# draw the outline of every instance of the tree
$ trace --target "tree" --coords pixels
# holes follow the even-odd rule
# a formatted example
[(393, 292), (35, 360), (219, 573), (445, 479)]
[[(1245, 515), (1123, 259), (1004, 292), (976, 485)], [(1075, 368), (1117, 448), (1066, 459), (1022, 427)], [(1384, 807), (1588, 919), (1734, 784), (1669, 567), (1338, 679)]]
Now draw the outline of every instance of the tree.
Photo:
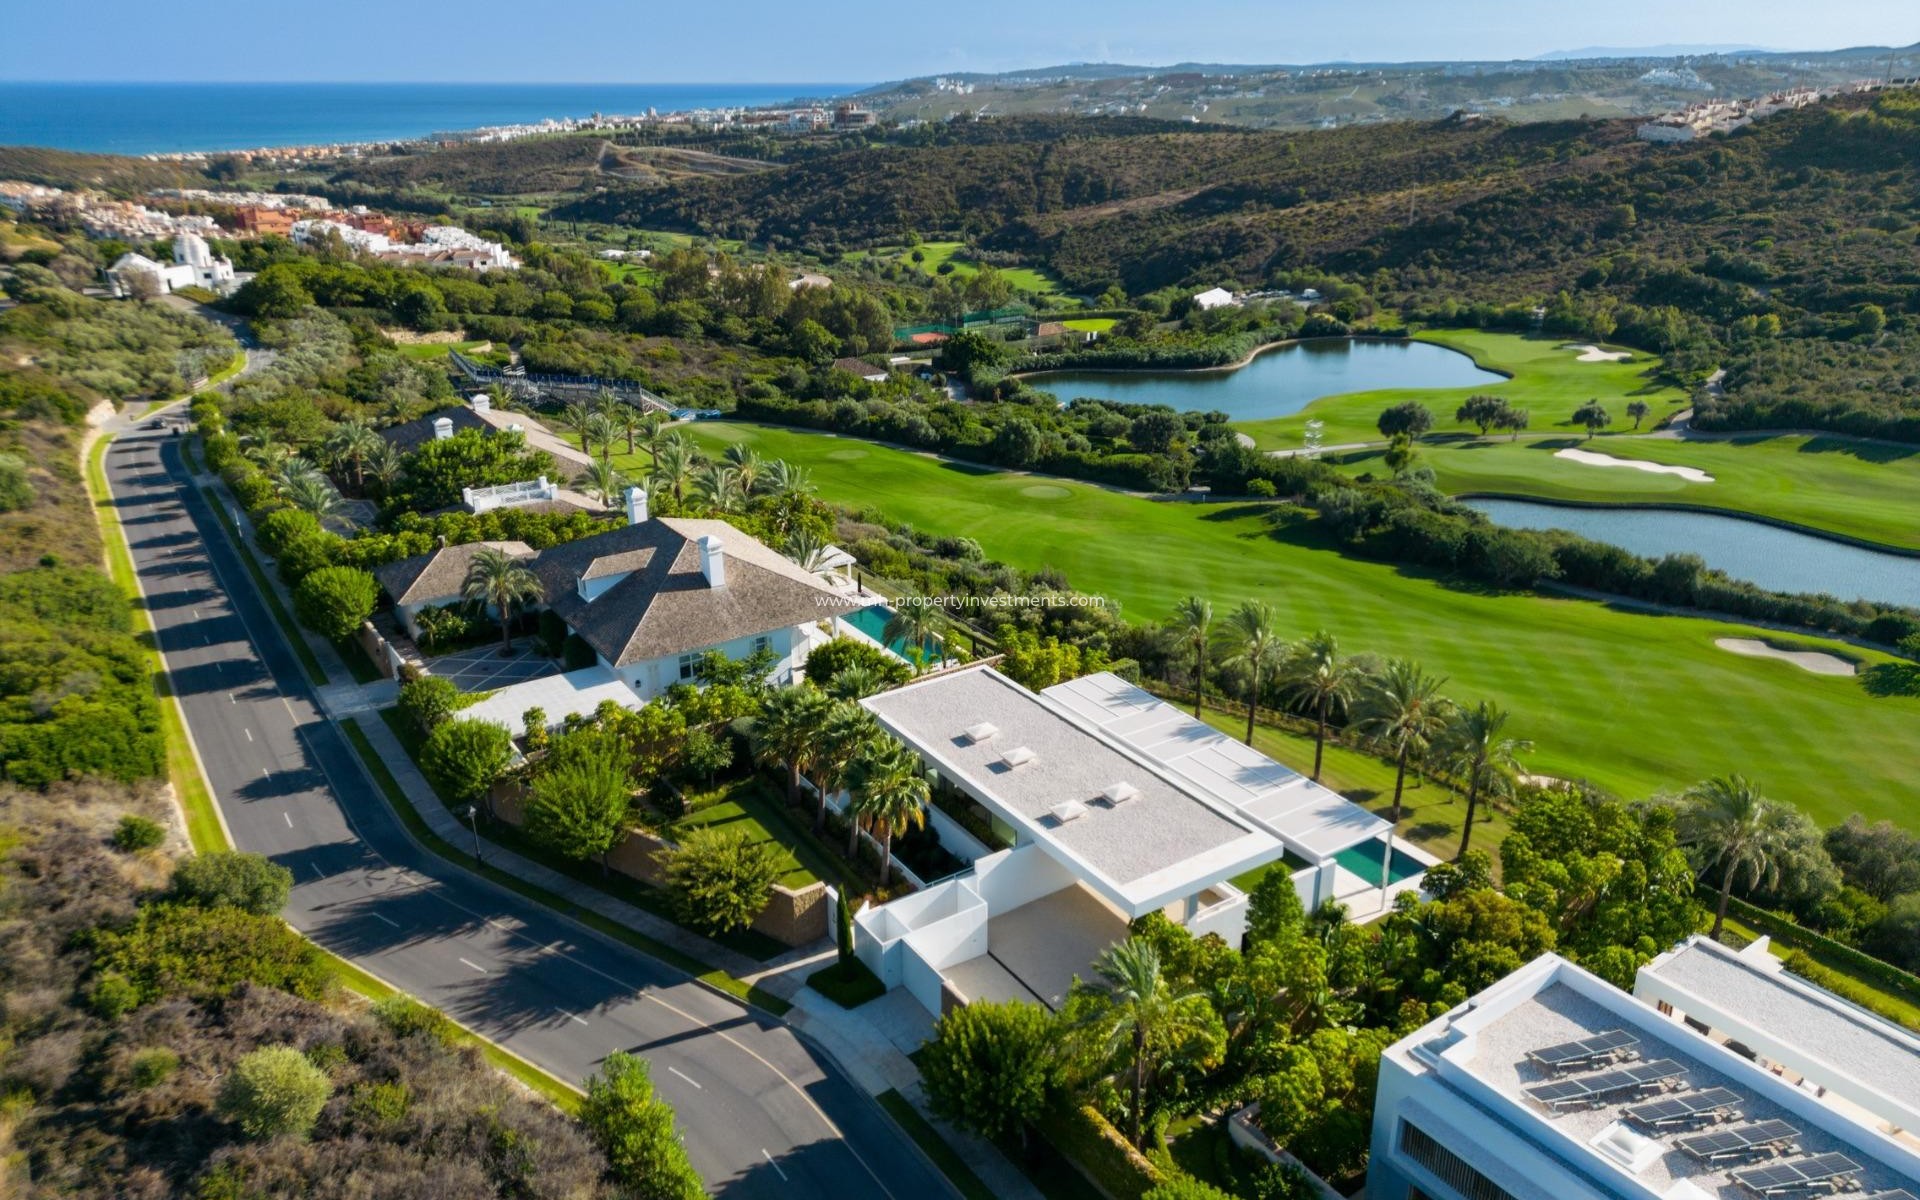
[(1632, 400), (1626, 406), (1626, 413), (1633, 421), (1633, 426), (1636, 431), (1650, 412), (1650, 407), (1646, 402), (1639, 400)]
[(1150, 941), (1136, 936), (1108, 948), (1094, 964), (1096, 980), (1074, 984), (1082, 1003), (1069, 1005), (1078, 1029), (1111, 1059), (1121, 1059), (1128, 1074), (1130, 1139), (1136, 1147), (1144, 1145), (1147, 1086), (1157, 1056), (1184, 1053), (1215, 1057), (1222, 1034), (1218, 1019), (1204, 995), (1196, 990), (1176, 990), (1163, 975), (1160, 953)]
[(1000, 1140), (1017, 1135), (1024, 1146), (1028, 1127), (1043, 1115), (1060, 1081), (1059, 1027), (1052, 1013), (1032, 1003), (980, 1001), (949, 1010), (940, 1020), (918, 1060), (929, 1100), (936, 1113), (987, 1139)]
[(681, 920), (710, 933), (724, 933), (748, 928), (767, 903), (772, 888), (784, 872), (780, 854), (772, 843), (752, 841), (744, 830), (735, 827), (699, 826), (685, 833), (679, 845), (666, 854), (665, 873)]
[(1583, 426), (1587, 431), (1587, 438), (1591, 439), (1597, 431), (1611, 423), (1612, 418), (1604, 406), (1597, 400), (1589, 400), (1574, 412), (1572, 416), (1573, 423)]
[(1406, 401), (1384, 410), (1377, 420), (1377, 427), (1382, 436), (1389, 439), (1402, 435), (1416, 439), (1430, 431), (1433, 426), (1433, 414), (1425, 405), (1417, 401)]
[(331, 641), (340, 641), (352, 636), (373, 612), (378, 601), (379, 585), (370, 573), (354, 567), (332, 566), (320, 568), (305, 576), (295, 588), (295, 609), (302, 622)]
[(143, 816), (128, 814), (120, 819), (110, 840), (115, 848), (124, 852), (131, 853), (158, 847), (166, 840), (166, 828), (157, 822)]
[(1391, 659), (1371, 681), (1359, 705), (1356, 729), (1382, 746), (1393, 757), (1396, 767), (1394, 797), (1382, 866), (1382, 889), (1391, 881), (1392, 841), (1401, 817), (1405, 775), (1409, 761), (1422, 755), (1445, 727), (1451, 715), (1452, 704), (1438, 693), (1446, 679), (1427, 675), (1416, 663), (1406, 659)]
[(1251, 747), (1254, 732), (1256, 711), (1263, 672), (1277, 664), (1283, 645), (1274, 629), (1274, 618), (1271, 606), (1262, 601), (1245, 601), (1229, 614), (1224, 630), (1230, 647), (1227, 664), (1244, 666), (1248, 673), (1245, 743)]
[(1466, 809), (1461, 842), (1455, 857), (1456, 862), (1468, 852), (1480, 797), (1509, 791), (1520, 766), (1518, 755), (1532, 751), (1532, 742), (1502, 735), (1510, 713), (1493, 702), (1484, 700), (1472, 708), (1454, 709), (1439, 739), (1443, 761), (1467, 783)]
[(309, 468), (286, 472), (276, 487), (282, 498), (298, 510), (308, 513), (324, 524), (327, 520), (339, 514), (345, 506), (345, 502), (330, 480), (318, 472)]
[(613, 1175), (640, 1200), (704, 1200), (706, 1193), (675, 1130), (672, 1109), (655, 1095), (646, 1061), (617, 1050), (603, 1060), (600, 1073), (588, 1080), (586, 1097), (581, 1106), (580, 1119), (607, 1157)]
[(18, 511), (33, 505), (38, 493), (29, 479), (25, 461), (17, 455), (0, 453), (0, 512)]
[(216, 1106), (221, 1115), (237, 1124), (248, 1137), (265, 1140), (285, 1133), (303, 1139), (312, 1129), (333, 1090), (327, 1074), (291, 1046), (267, 1046), (240, 1057), (222, 1085)]
[(1826, 849), (1849, 883), (1879, 900), (1890, 903), (1900, 895), (1920, 891), (1920, 836), (1900, 828), (1886, 819), (1870, 825), (1860, 813), (1849, 815), (1844, 823), (1829, 830), (1825, 836)]
[(1314, 764), (1311, 778), (1317, 782), (1321, 776), (1324, 746), (1330, 717), (1346, 710), (1356, 699), (1367, 676), (1363, 665), (1358, 659), (1340, 654), (1336, 639), (1323, 629), (1287, 648), (1280, 659), (1277, 681), (1288, 701), (1312, 712), (1316, 723)]
[(996, 432), (991, 445), (991, 452), (996, 461), (1017, 469), (1029, 468), (1040, 460), (1044, 447), (1044, 439), (1037, 427), (1024, 417), (1013, 417), (1002, 423)]
[(1745, 873), (1750, 888), (1772, 883), (1778, 880), (1779, 858), (1795, 814), (1792, 808), (1769, 801), (1754, 783), (1737, 774), (1705, 780), (1688, 789), (1679, 799), (1678, 836), (1681, 845), (1690, 848), (1696, 867), (1703, 875), (1719, 870), (1718, 897), (1710, 937), (1717, 941), (1722, 937), (1727, 906), (1736, 877)]
[(356, 487), (364, 488), (366, 463), (371, 456), (377, 453), (374, 446), (386, 444), (376, 431), (363, 421), (349, 420), (336, 425), (329, 433), (323, 445), (326, 457), (337, 469), (351, 466)]
[(654, 460), (649, 479), (649, 486), (656, 491), (671, 492), (677, 505), (684, 502), (686, 490), (695, 481), (698, 455), (685, 441), (677, 437), (664, 442), (654, 454)]
[[(827, 796), (845, 787), (852, 764), (866, 746), (883, 738), (878, 722), (871, 712), (850, 698), (841, 698), (833, 704), (821, 726), (819, 748), (814, 762), (818, 797), (814, 828), (817, 833), (824, 828)], [(857, 847), (857, 822), (850, 804), (847, 813), (850, 828), (849, 859)]]
[(469, 719), (455, 719), (441, 722), (428, 736), (420, 751), (421, 770), (449, 803), (475, 803), (485, 799), (491, 786), (505, 774), (512, 761), (512, 738), (505, 727), (491, 722)]
[(1185, 425), (1177, 413), (1154, 407), (1133, 419), (1128, 429), (1127, 440), (1139, 453), (1164, 454), (1172, 450), (1175, 442), (1185, 431)]
[(787, 794), (789, 804), (799, 803), (799, 780), (813, 765), (820, 747), (820, 729), (833, 705), (830, 698), (809, 682), (777, 690), (767, 697), (754, 724), (753, 737), (759, 759), (769, 765), (782, 765), (787, 773)]
[(612, 508), (614, 499), (622, 494), (629, 485), (627, 477), (607, 460), (603, 458), (593, 461), (582, 475), (586, 492), (600, 500), (604, 508)]
[(257, 915), (277, 914), (287, 902), (293, 881), (292, 871), (258, 854), (230, 851), (212, 851), (184, 859), (176, 865), (169, 889), (170, 898), (204, 908), (230, 906)]
[(1518, 433), (1527, 429), (1530, 422), (1530, 410), (1509, 408), (1499, 417), (1495, 427), (1510, 432), (1510, 441), (1517, 441)]
[(511, 620), (514, 607), (523, 602), (535, 602), (543, 597), (543, 589), (538, 578), (522, 560), (497, 547), (481, 548), (474, 556), (462, 585), (462, 595), (467, 599), (480, 602), (494, 609), (500, 622), (503, 642), (502, 656), (512, 654)]
[(1455, 420), (1475, 425), (1483, 437), (1491, 430), (1508, 407), (1507, 402), (1497, 397), (1482, 394), (1469, 397), (1457, 410)]
[(936, 601), (931, 596), (907, 597), (896, 604), (894, 612), (883, 629), (882, 640), (890, 646), (898, 644), (904, 647), (905, 655), (914, 665), (917, 672), (926, 670), (930, 662), (938, 662), (942, 656), (940, 650), (947, 622)]
[(1206, 677), (1206, 655), (1212, 635), (1213, 610), (1210, 602), (1198, 596), (1188, 596), (1175, 605), (1174, 626), (1182, 643), (1193, 653), (1194, 716), (1198, 719), (1202, 714)]
[(617, 737), (599, 729), (587, 729), (558, 738), (530, 782), (525, 824), (529, 836), (554, 852), (573, 859), (599, 858), (604, 876), (609, 870), (608, 855), (626, 836), (635, 782), (631, 774), (629, 756)]
[(852, 814), (881, 829), (882, 855), (880, 878), (883, 887), (891, 875), (891, 844), (895, 831), (916, 828), (924, 822), (931, 789), (918, 755), (893, 738), (881, 737), (867, 742), (849, 764), (847, 776)]
[(460, 702), (460, 692), (452, 681), (440, 676), (421, 675), (402, 684), (399, 691), (396, 707), (423, 736), (431, 733), (435, 727), (450, 717)]

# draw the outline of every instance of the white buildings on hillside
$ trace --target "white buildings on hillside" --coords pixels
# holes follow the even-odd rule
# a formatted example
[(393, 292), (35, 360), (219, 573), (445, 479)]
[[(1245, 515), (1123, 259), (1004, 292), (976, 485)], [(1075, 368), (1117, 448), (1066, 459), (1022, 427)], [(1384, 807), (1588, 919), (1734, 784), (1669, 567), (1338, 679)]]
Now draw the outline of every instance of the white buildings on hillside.
[(1719, 133), (1726, 133), (1780, 112), (1807, 106), (1819, 100), (1824, 93), (1811, 88), (1795, 88), (1752, 100), (1719, 100), (1702, 102), (1655, 118), (1639, 126), (1636, 132), (1641, 140), (1655, 142), (1685, 142)]
[(1215, 287), (1192, 296), (1192, 302), (1195, 307), (1205, 310), (1235, 305), (1236, 301), (1233, 293), (1224, 288)]
[(445, 266), (474, 271), (517, 269), (520, 264), (502, 244), (486, 240), (458, 226), (430, 226), (423, 230), (419, 243), (398, 243), (384, 233), (361, 229), (326, 217), (293, 221), (290, 234), (297, 243), (309, 243), (336, 237), (349, 249), (376, 257), (396, 265)]
[(1739, 954), (1697, 938), (1641, 969), (1633, 997), (1555, 955), (1544, 956), (1389, 1048), (1381, 1061), (1366, 1193), (1373, 1200), (1797, 1200), (1843, 1192), (1867, 1200), (1911, 1200), (1920, 1190), (1920, 1110), (1920, 1038), (1784, 973), (1762, 942)]
[(186, 286), (196, 286), (224, 295), (237, 285), (232, 261), (213, 253), (205, 240), (196, 234), (184, 231), (175, 237), (173, 251), (174, 263), (164, 265), (136, 252), (125, 253), (105, 271), (113, 296), (120, 297), (167, 294)]

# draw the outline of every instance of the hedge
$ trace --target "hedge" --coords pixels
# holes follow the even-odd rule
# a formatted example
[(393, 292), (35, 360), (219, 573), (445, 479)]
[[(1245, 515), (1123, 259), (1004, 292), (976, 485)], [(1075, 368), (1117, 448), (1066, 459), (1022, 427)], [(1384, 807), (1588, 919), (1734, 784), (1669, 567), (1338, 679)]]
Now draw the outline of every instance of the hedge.
[(1916, 1003), (1920, 1003), (1920, 978), (1852, 947), (1798, 925), (1786, 917), (1766, 910), (1734, 897), (1729, 899), (1729, 914), (1790, 948), (1820, 955), (1860, 977)]
[(1092, 1182), (1114, 1200), (1140, 1200), (1149, 1191), (1167, 1181), (1166, 1175), (1128, 1142), (1124, 1135), (1090, 1105), (1063, 1107), (1048, 1115), (1038, 1126), (1042, 1135)]
[(1889, 1021), (1920, 1033), (1920, 1024), (1911, 1015), (1889, 1000), (1885, 993), (1877, 991), (1853, 978), (1820, 964), (1804, 951), (1794, 949), (1784, 962), (1785, 969), (1834, 994)]

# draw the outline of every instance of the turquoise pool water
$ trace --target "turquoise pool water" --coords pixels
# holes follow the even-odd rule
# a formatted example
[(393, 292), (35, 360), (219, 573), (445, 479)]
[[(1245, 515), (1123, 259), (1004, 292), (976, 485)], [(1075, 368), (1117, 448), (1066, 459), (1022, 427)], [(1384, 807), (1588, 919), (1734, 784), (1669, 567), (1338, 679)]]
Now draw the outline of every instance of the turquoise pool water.
[[(1380, 878), (1385, 844), (1383, 840), (1373, 839), (1338, 851), (1334, 857), (1340, 867), (1376, 885)], [(1393, 854), (1393, 861), (1389, 881), (1396, 884), (1419, 874), (1426, 869), (1424, 865), (1396, 848)]]
[[(884, 636), (887, 625), (894, 615), (894, 611), (881, 604), (875, 604), (848, 614), (842, 618), (859, 631), (904, 658), (908, 657), (906, 641), (900, 637), (888, 641)], [(930, 656), (937, 652), (937, 646), (930, 643), (924, 648)]]

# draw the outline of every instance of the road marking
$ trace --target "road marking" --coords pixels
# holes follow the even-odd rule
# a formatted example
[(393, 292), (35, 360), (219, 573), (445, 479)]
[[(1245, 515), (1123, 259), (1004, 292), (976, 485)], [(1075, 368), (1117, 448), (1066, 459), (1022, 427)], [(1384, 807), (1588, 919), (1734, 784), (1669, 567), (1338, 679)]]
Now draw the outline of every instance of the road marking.
[(383, 922), (395, 928), (399, 928), (398, 923), (387, 917), (377, 912), (373, 912), (368, 914)]
[(783, 1182), (788, 1181), (788, 1176), (765, 1148), (762, 1148), (762, 1153), (768, 1163), (779, 1175)]
[(290, 813), (283, 812), (283, 816), (289, 829), (293, 828), (293, 823), (291, 819)]
[(192, 609), (192, 615), (195, 620), (198, 620), (200, 616), (198, 609)]
[[(237, 705), (237, 696), (233, 693), (229, 694), (230, 703)], [(218, 665), (216, 662), (216, 668)]]
[(250, 743), (255, 740), (254, 739), (250, 729), (242, 729)]
[(493, 918), (487, 918), (484, 923), (497, 930), (511, 932), (513, 928)]
[(457, 960), (477, 972), (484, 974), (488, 973), (487, 969), (480, 966), (463, 957)]
[(698, 1089), (704, 1090), (702, 1085), (676, 1068), (670, 1066), (668, 1069), (670, 1073), (682, 1079)]
[(585, 1026), (589, 1023), (579, 1016), (564, 1009), (556, 1007), (555, 1011), (560, 1013), (571, 1021)]

